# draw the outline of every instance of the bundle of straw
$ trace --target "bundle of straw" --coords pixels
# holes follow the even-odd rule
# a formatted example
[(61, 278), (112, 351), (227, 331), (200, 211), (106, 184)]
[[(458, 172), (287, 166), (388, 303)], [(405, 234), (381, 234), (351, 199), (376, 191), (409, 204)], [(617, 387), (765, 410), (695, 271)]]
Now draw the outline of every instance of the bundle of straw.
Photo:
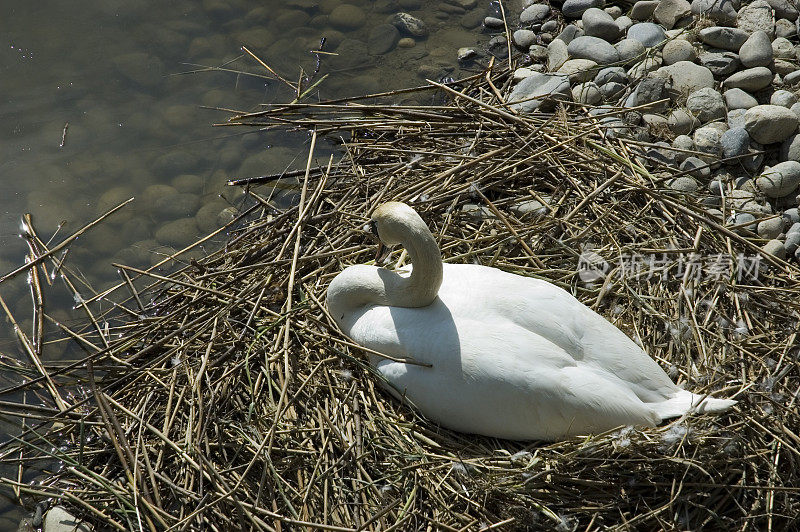
[[(766, 254), (742, 276), (742, 258), (754, 259), (761, 242), (723, 225), (692, 198), (667, 189), (642, 155), (648, 146), (609, 138), (583, 107), (561, 107), (552, 115), (518, 115), (502, 105), (510, 83), (510, 72), (491, 70), (455, 85), (428, 84), (416, 95), (439, 103), (398, 105), (382, 103), (395, 94), (310, 104), (271, 106), (260, 112), (234, 116), (229, 124), (310, 131), (307, 166), (295, 173), (299, 202), (280, 210), (270, 198), (271, 185), (245, 179), (252, 202), (220, 250), (166, 275), (128, 268), (121, 286), (131, 293), (116, 304), (135, 315), (116, 328), (71, 333), (89, 353), (85, 359), (23, 385), (48, 400), (18, 438), (3, 445), (3, 459), (20, 471), (3, 480), (22, 496), (56, 497), (82, 517), (107, 529), (420, 530), (783, 529), (795, 524), (800, 507), (797, 322), (798, 267)], [(447, 262), (474, 262), (545, 279), (567, 289), (625, 331), (679, 381), (695, 391), (739, 399), (738, 406), (724, 416), (687, 416), (655, 429), (626, 428), (552, 444), (511, 442), (445, 431), (381, 391), (381, 381), (366, 365), (365, 351), (338, 332), (323, 304), (328, 281), (349, 264), (370, 262), (373, 252), (361, 229), (374, 207), (392, 199), (412, 204), (431, 227)], [(342, 158), (317, 161), (314, 150), (321, 134), (342, 138)], [(24, 467), (55, 467), (61, 468), (32, 486), (25, 482)], [(60, 406), (44, 395), (51, 381), (58, 391), (70, 387)], [(579, 264), (589, 255), (596, 262), (588, 270)], [(734, 208), (723, 197), (722, 212)]]

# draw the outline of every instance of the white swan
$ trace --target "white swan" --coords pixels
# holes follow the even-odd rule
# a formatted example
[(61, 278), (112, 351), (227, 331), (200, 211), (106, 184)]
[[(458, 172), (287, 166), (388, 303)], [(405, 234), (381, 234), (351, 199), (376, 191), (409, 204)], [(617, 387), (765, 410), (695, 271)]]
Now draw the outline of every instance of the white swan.
[(402, 203), (390, 202), (374, 210), (371, 225), (384, 245), (403, 244), (413, 264), (411, 271), (398, 273), (365, 264), (348, 267), (333, 279), (327, 291), (327, 308), (342, 331), (363, 347), (395, 357), (410, 358), (431, 367), (397, 362), (371, 354), (370, 362), (387, 380), (394, 396), (407, 398), (429, 419), (456, 431), (517, 440), (552, 440), (611, 429), (623, 425), (654, 426), (666, 418), (681, 416), (694, 407), (699, 412), (722, 412), (737, 401), (697, 396), (676, 386), (658, 364), (621, 331), (559, 287), (543, 281), (476, 265), (443, 264), (438, 246), (426, 224), (413, 209)]

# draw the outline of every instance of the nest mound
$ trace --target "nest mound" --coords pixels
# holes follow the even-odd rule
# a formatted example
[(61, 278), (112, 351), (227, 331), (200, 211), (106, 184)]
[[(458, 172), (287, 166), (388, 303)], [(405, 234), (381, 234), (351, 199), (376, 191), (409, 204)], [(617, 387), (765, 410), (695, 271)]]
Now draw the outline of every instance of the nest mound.
[[(790, 527), (800, 512), (800, 437), (798, 433), (797, 267), (760, 252), (760, 240), (721, 223), (691, 196), (668, 189), (642, 156), (648, 146), (606, 137), (598, 121), (580, 106), (560, 107), (550, 115), (517, 115), (501, 104), (510, 87), (510, 72), (491, 70), (455, 85), (432, 84), (418, 91), (435, 104), (388, 105), (384, 95), (342, 101), (272, 106), (262, 112), (232, 117), (232, 124), (311, 131), (308, 166), (295, 174), (299, 199), (293, 207), (280, 210), (270, 198), (270, 186), (248, 179), (252, 202), (220, 250), (166, 275), (128, 269), (118, 308), (130, 308), (106, 330), (96, 315), (92, 327), (71, 334), (88, 352), (87, 357), (6, 391), (6, 395), (33, 390), (48, 404), (15, 415), (33, 416), (18, 438), (4, 444), (3, 459), (21, 472), (3, 480), (21, 496), (54, 497), (103, 529), (418, 530), (766, 529)], [(327, 282), (347, 265), (371, 262), (373, 250), (361, 229), (374, 207), (390, 199), (412, 204), (431, 227), (447, 262), (474, 262), (548, 280), (568, 290), (630, 335), (678, 381), (697, 392), (739, 399), (736, 408), (721, 416), (688, 416), (654, 429), (627, 428), (553, 444), (512, 442), (445, 431), (381, 391), (380, 380), (365, 363), (365, 352), (338, 331), (323, 306)], [(314, 163), (318, 137), (332, 135), (342, 139), (342, 159)], [(33, 485), (24, 482), (23, 465), (53, 472)], [(28, 268), (31, 272), (54, 257), (52, 253)], [(736, 209), (723, 195), (721, 211)]]

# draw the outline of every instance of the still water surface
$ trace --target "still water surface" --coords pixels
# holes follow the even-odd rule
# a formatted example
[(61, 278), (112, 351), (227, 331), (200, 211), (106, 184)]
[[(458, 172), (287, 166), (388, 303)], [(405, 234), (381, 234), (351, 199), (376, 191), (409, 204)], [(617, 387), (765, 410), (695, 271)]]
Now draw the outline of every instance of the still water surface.
[[(20, 215), (30, 212), (39, 235), (57, 242), (109, 208), (132, 196), (135, 202), (75, 243), (67, 263), (97, 290), (120, 280), (111, 262), (146, 267), (225, 222), (238, 198), (234, 190), (224, 190), (228, 178), (269, 174), (305, 164), (307, 137), (210, 127), (228, 116), (203, 106), (251, 110), (264, 103), (288, 101), (292, 93), (279, 81), (237, 74), (229, 69), (265, 74), (253, 60), (241, 56), (243, 43), (289, 80), (297, 80), (300, 66), (312, 73), (318, 66), (312, 53), (326, 37), (325, 49), (340, 56), (324, 56), (318, 76), (330, 73), (320, 87), (320, 98), (378, 92), (422, 84), (422, 75), (464, 75), (456, 63), (456, 50), (463, 46), (479, 47), (488, 40), (478, 24), (491, 8), (489, 1), (349, 0), (354, 7), (342, 18), (339, 0), (182, 0), (150, 2), (125, 0), (39, 1), (3, 0), (0, 13), (0, 275), (22, 264), (28, 247), (19, 236)], [(396, 11), (406, 11), (426, 21), (430, 34), (377, 55), (371, 34)], [(25, 329), (30, 327), (31, 295), (23, 277), (0, 286), (0, 293)], [(74, 318), (71, 295), (56, 283), (48, 292), (48, 312), (64, 322)], [(0, 354), (22, 358), (6, 323), (0, 333)], [(22, 511), (8, 504), (0, 513), (0, 530), (15, 529)], [(336, 148), (322, 141), (315, 152), (323, 159)], [(47, 360), (64, 356), (63, 348), (52, 347), (44, 353)], [(0, 374), (0, 385), (11, 379)]]

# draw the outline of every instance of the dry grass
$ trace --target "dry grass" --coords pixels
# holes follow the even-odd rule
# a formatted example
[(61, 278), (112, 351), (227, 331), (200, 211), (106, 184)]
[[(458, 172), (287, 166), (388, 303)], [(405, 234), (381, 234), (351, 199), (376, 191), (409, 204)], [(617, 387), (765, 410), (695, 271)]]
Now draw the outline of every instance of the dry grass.
[[(1, 446), (3, 460), (18, 472), (3, 479), (29, 504), (44, 497), (59, 498), (74, 511), (105, 529), (414, 530), (786, 529), (798, 525), (800, 470), (797, 265), (764, 256), (757, 280), (737, 277), (737, 254), (756, 255), (760, 241), (725, 228), (692, 198), (665, 189), (636, 156), (637, 145), (607, 138), (581, 107), (561, 108), (556, 114), (520, 116), (502, 107), (499, 97), (508, 91), (509, 73), (491, 71), (450, 88), (428, 86), (418, 92), (436, 105), (392, 106), (382, 97), (270, 107), (260, 113), (232, 117), (231, 124), (312, 130), (307, 168), (293, 182), (301, 198), (295, 207), (282, 211), (273, 206), (270, 184), (248, 186), (253, 201), (221, 250), (166, 275), (127, 269), (114, 316), (95, 312), (85, 327), (67, 332), (88, 351), (85, 359), (61, 368), (40, 366), (37, 377), (6, 391), (5, 415), (29, 417), (18, 438)], [(691, 389), (741, 401), (727, 416), (689, 416), (653, 430), (629, 428), (553, 444), (511, 442), (444, 431), (380, 391), (380, 379), (365, 366), (365, 353), (338, 332), (323, 307), (328, 280), (349, 264), (370, 262), (373, 252), (360, 230), (373, 208), (390, 199), (411, 203), (430, 225), (448, 262), (473, 262), (550, 280), (570, 291), (636, 339), (677, 380)], [(578, 274), (578, 256), (591, 247), (612, 266), (604, 280), (586, 285)], [(343, 138), (341, 161), (315, 160), (315, 139), (331, 133)], [(652, 258), (661, 271), (619, 271), (626, 257)], [(513, 205), (535, 198), (545, 206), (540, 213), (516, 214)], [(32, 486), (23, 472), (33, 467), (58, 470)], [(45, 404), (36, 408), (18, 405), (21, 389)], [(47, 249), (31, 234), (31, 255), (40, 257)], [(678, 270), (699, 256), (706, 271)], [(53, 268), (54, 253), (26, 271)], [(722, 264), (712, 275), (709, 257)], [(41, 339), (29, 338), (33, 355)]]

